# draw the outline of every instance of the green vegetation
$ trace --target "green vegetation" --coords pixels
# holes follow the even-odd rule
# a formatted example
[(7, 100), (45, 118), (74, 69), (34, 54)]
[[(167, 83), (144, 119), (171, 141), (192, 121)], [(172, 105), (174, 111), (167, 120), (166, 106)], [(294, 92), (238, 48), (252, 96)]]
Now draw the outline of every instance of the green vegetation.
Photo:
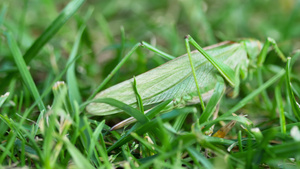
[[(188, 0), (135, 1), (131, 0), (90, 1), (78, 0), (69, 1), (31, 0), (1, 0), (0, 6), (0, 167), (57, 168), (182, 168), (298, 168), (300, 151), (300, 111), (298, 101), (300, 94), (299, 62), (300, 36), (300, 1), (295, 0), (253, 1), (210, 1)], [(202, 106), (197, 103), (160, 113), (173, 100), (167, 100), (158, 104), (146, 115), (139, 113), (144, 111), (143, 100), (138, 97), (138, 110), (121, 102), (111, 99), (98, 99), (97, 101), (124, 108), (140, 122), (115, 131), (109, 131), (112, 126), (129, 117), (125, 112), (107, 116), (90, 116), (85, 108), (97, 92), (165, 63), (170, 59), (187, 53), (184, 38), (188, 33), (203, 47), (227, 40), (238, 40), (242, 38), (253, 38), (264, 42), (269, 37), (275, 39), (283, 54), (290, 57), (286, 62), (282, 61), (274, 48), (266, 49), (267, 57), (260, 57), (258, 64), (250, 63), (248, 76), (240, 82), (239, 88), (231, 89), (229, 83), (217, 83), (214, 94), (211, 99)], [(232, 120), (238, 121), (224, 138), (209, 136), (210, 131), (214, 133)], [(219, 113), (216, 119), (210, 118), (219, 100)], [(151, 50), (140, 48), (136, 45), (143, 41), (147, 47), (155, 46)], [(157, 49), (164, 52), (164, 58), (152, 51)], [(220, 99), (225, 84), (228, 86), (225, 96)], [(140, 92), (137, 85), (133, 85), (137, 97)], [(237, 90), (239, 95), (234, 98), (229, 96)], [(232, 113), (247, 115), (233, 117)], [(126, 57), (135, 49), (131, 57)], [(200, 107), (206, 107), (203, 113)]]

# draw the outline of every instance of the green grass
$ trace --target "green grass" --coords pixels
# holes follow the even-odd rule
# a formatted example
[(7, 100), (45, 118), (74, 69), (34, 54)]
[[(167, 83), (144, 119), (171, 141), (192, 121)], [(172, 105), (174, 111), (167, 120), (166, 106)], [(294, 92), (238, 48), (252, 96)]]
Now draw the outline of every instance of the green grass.
[[(49, 168), (138, 168), (261, 168), (265, 167), (278, 168), (299, 168), (300, 142), (299, 141), (300, 113), (298, 102), (300, 95), (299, 63), (300, 35), (300, 1), (285, 0), (263, 1), (202, 1), (194, 0), (176, 1), (172, 0), (152, 1), (113, 0), (107, 1), (93, 1), (75, 0), (71, 1), (5, 0), (0, 3), (0, 168), (10, 167)], [(204, 104), (206, 108), (202, 116), (199, 104), (184, 107), (160, 113), (171, 100), (158, 104), (146, 115), (121, 102), (110, 99), (100, 99), (96, 101), (114, 105), (123, 109), (126, 113), (100, 117), (90, 117), (84, 108), (98, 92), (160, 65), (173, 58), (186, 53), (184, 37), (189, 34), (203, 47), (227, 40), (237, 40), (241, 38), (253, 38), (263, 41), (268, 37), (274, 38), (285, 55), (291, 57), (286, 63), (282, 62), (273, 49), (269, 52), (262, 67), (252, 69), (246, 79), (241, 82), (239, 94), (235, 99), (225, 96), (220, 100), (222, 83), (216, 85), (216, 92), (210, 101)], [(230, 121), (235, 119), (237, 123), (225, 138), (212, 137), (203, 133), (215, 124), (213, 133)], [(139, 123), (111, 132), (110, 127), (128, 117), (127, 113), (135, 117)], [(219, 116), (214, 121), (210, 118), (213, 113), (213, 107), (220, 101)], [(246, 117), (232, 116), (232, 113), (248, 115)], [(139, 99), (139, 109), (143, 109), (142, 99)], [(142, 44), (150, 50), (138, 47)], [(153, 51), (159, 51), (160, 55), (156, 55)], [(135, 88), (138, 96), (139, 89)]]

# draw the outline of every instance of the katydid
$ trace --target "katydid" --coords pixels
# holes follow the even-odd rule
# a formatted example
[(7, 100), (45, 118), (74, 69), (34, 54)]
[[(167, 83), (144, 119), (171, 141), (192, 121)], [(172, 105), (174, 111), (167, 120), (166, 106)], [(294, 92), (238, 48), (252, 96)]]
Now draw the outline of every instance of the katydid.
[[(174, 99), (170, 106), (175, 105), (176, 99), (191, 98), (194, 96), (199, 96), (202, 108), (205, 109), (203, 102), (209, 100), (212, 95), (214, 87), (217, 81), (217, 75), (221, 74), (224, 79), (233, 87), (237, 88), (239, 85), (240, 78), (246, 78), (249, 65), (260, 66), (263, 62), (268, 51), (270, 44), (272, 45), (280, 57), (284, 60), (284, 56), (277, 46), (274, 40), (268, 38), (264, 46), (260, 41), (252, 39), (246, 39), (238, 41), (226, 41), (202, 49), (189, 35), (186, 39), (187, 54), (176, 58), (156, 68), (135, 77), (136, 81), (136, 86), (145, 107), (149, 107), (169, 99)], [(137, 102), (136, 95), (133, 88), (133, 79), (129, 79), (116, 85), (102, 91), (95, 96), (95, 99), (100, 98), (112, 98), (125, 103), (133, 107), (137, 107)], [(86, 109), (89, 114), (95, 116), (102, 116), (109, 115), (121, 112), (121, 110), (108, 104), (100, 103), (90, 103)], [(193, 45), (198, 50), (196, 51), (190, 52), (189, 43)], [(131, 117), (126, 123), (134, 121)], [(169, 58), (173, 57), (166, 54), (165, 56)], [(152, 47), (150, 50), (155, 51)], [(137, 47), (137, 46), (134, 47), (134, 51)]]

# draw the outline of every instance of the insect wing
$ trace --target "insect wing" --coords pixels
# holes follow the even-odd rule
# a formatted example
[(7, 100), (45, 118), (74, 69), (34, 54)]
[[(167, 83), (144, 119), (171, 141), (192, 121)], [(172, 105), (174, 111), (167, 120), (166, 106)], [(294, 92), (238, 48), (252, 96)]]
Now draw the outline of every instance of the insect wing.
[[(183, 55), (160, 66), (142, 74), (136, 77), (137, 87), (143, 101), (144, 106), (159, 103), (168, 99), (179, 98), (189, 94), (196, 93), (196, 87), (187, 55)], [(220, 61), (235, 69), (238, 64), (248, 62), (247, 54), (241, 44), (237, 43), (233, 43), (233, 44), (221, 46), (207, 50), (207, 52), (211, 57), (215, 57)], [(197, 77), (201, 93), (205, 93), (213, 89), (216, 82), (215, 75), (217, 72), (210, 62), (203, 57), (200, 53), (196, 51), (192, 53), (192, 57), (195, 67)], [(136, 108), (136, 97), (133, 88), (133, 79), (129, 79), (105, 90), (97, 94), (95, 98), (113, 98)], [(90, 114), (99, 116), (113, 114), (120, 112), (121, 110), (109, 105), (102, 103), (92, 103), (87, 106), (87, 112)]]

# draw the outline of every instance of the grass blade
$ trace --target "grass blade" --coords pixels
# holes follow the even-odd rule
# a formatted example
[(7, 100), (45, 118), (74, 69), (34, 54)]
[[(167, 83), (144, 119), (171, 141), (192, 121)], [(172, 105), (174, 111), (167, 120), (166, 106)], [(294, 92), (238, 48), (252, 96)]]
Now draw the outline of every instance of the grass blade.
[(69, 152), (78, 168), (92, 169), (94, 168), (89, 162), (80, 152), (66, 137), (63, 139), (65, 146), (66, 144), (67, 149)]
[(291, 63), (291, 59), (290, 56), (287, 60), (286, 71), (287, 72), (286, 75), (286, 82), (288, 93), (288, 97), (291, 104), (292, 109), (295, 116), (299, 121), (300, 119), (300, 110), (298, 105), (295, 99), (294, 94), (292, 90), (290, 78)]
[[(171, 101), (172, 100), (166, 100), (150, 110), (146, 113), (146, 116), (150, 119), (154, 118), (157, 114), (161, 112)], [(117, 124), (110, 128), (112, 129), (109, 130), (115, 130), (123, 127), (132, 123), (136, 122), (136, 119), (132, 117), (130, 118), (129, 118)], [(137, 127), (136, 125), (140, 125), (140, 123), (139, 123), (132, 127), (132, 128)]]
[(280, 123), (281, 131), (284, 135), (286, 132), (286, 124), (284, 112), (283, 103), (282, 97), (280, 91), (280, 86), (277, 86), (275, 89), (275, 97), (277, 105), (277, 108), (279, 109)]
[[(269, 97), (268, 96), (266, 90), (263, 90), (261, 94), (262, 98), (264, 101), (266, 105), (268, 111), (269, 110), (270, 112), (272, 105), (272, 104)], [(261, 86), (263, 83), (262, 68), (260, 67), (258, 67), (257, 72), (257, 81), (259, 86)]]
[[(75, 71), (75, 62), (73, 62), (70, 66), (67, 71), (66, 78), (69, 89), (69, 95), (73, 109), (74, 109), (73, 101), (77, 101), (78, 104), (81, 104), (82, 100), (79, 90), (76, 78)], [(79, 30), (74, 44), (70, 55), (68, 60), (68, 64), (72, 62), (76, 57), (80, 43), (83, 32), (85, 28), (85, 26), (81, 26)]]
[(209, 101), (205, 110), (202, 114), (199, 120), (200, 125), (201, 124), (207, 121), (212, 115), (214, 111), (214, 109), (222, 97), (223, 93), (224, 95), (225, 84), (221, 82), (222, 83), (218, 82), (215, 87), (214, 92), (210, 100)]
[(139, 110), (144, 114), (144, 108), (141, 96), (140, 95), (137, 88), (136, 81), (135, 77), (134, 76), (133, 88), (136, 95), (138, 106)]
[(28, 69), (26, 63), (23, 58), (20, 50), (15, 40), (11, 34), (12, 33), (6, 33), (7, 40), (14, 59), (22, 78), (25, 83), (27, 87), (31, 92), (38, 105), (40, 112), (40, 114), (37, 121), (36, 131), (35, 131), (36, 133), (39, 122), (43, 116), (43, 115), (46, 110), (46, 109), (38, 91), (38, 90)]
[(279, 79), (285, 74), (285, 70), (283, 69), (274, 76), (258, 88), (252, 92), (252, 93), (245, 97), (237, 104), (232, 108), (221, 116), (219, 117), (223, 117), (228, 116), (233, 113), (240, 109), (241, 108), (247, 103), (250, 101), (256, 96), (267, 88), (274, 83)]
[(139, 47), (140, 43), (137, 43), (128, 53), (118, 64), (111, 72), (103, 81), (99, 86), (91, 95), (88, 99), (89, 100), (95, 97), (95, 96), (109, 81), (113, 76), (113, 75), (117, 73), (117, 72), (120, 68), (128, 59), (135, 51), (135, 50)]
[[(174, 110), (168, 113), (162, 114), (159, 118), (163, 121), (167, 121), (176, 117), (183, 114), (193, 112), (196, 110), (193, 108), (185, 108), (181, 110)], [(130, 131), (136, 133), (139, 135), (143, 134), (156, 126), (159, 122), (158, 118), (156, 118), (144, 124), (141, 126), (140, 126), (133, 131)], [(121, 146), (134, 138), (128, 133), (121, 138), (111, 146), (109, 147), (107, 151), (109, 152), (116, 148)]]
[(158, 54), (159, 54), (164, 58), (170, 60), (177, 58), (175, 57), (170, 55), (162, 51), (161, 51), (147, 43), (143, 41), (141, 44), (142, 44), (142, 47), (146, 48)]
[(212, 168), (213, 168), (213, 166), (209, 160), (200, 153), (199, 152), (194, 149), (196, 148), (188, 147), (187, 150), (190, 155), (191, 156), (195, 158), (197, 160), (203, 164), (204, 168), (209, 168), (207, 169)]
[(100, 99), (95, 99), (85, 103), (84, 104), (83, 106), (88, 104), (92, 102), (103, 103), (109, 104), (113, 106), (117, 107), (122, 110), (126, 113), (133, 117), (138, 121), (142, 123), (145, 123), (149, 121), (148, 117), (144, 116), (146, 115), (142, 113), (138, 110), (124, 103), (114, 99), (110, 98), (98, 98)]
[(84, 0), (73, 0), (67, 5), (59, 15), (50, 25), (31, 46), (26, 52), (24, 55), (24, 59), (26, 63), (29, 63), (38, 53), (41, 49), (50, 39), (54, 37), (54, 36), (59, 30), (68, 20), (79, 8), (82, 4), (83, 4)]

